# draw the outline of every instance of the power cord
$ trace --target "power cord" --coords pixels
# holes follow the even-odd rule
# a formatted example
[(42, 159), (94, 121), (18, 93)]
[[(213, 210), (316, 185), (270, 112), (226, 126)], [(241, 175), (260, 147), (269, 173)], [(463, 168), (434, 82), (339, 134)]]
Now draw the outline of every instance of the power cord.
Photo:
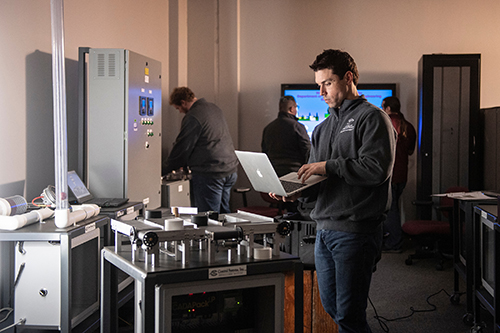
[[(14, 310), (14, 309), (10, 307), (12, 303), (13, 299), (13, 294), (16, 286), (23, 271), (25, 267), (25, 263), (23, 262), (20, 266), (11, 291), (8, 307), (0, 309), (0, 313), (7, 311), (6, 315), (1, 319), (0, 318), (0, 323), (5, 322), (3, 321), (7, 320), (10, 315)], [(20, 319), (20, 321), (2, 329), (0, 332), (3, 332), (10, 328), (11, 328), (19, 324), (24, 324), (26, 320), (26, 319), (22, 318), (24, 319)]]
[(48, 185), (43, 191), (41, 195), (42, 197), (42, 199), (45, 205), (49, 207), (55, 208), (56, 204), (55, 186), (51, 185)]
[(430, 299), (435, 296), (443, 292), (449, 297), (450, 297), (450, 295), (446, 290), (442, 289), (441, 290), (427, 297), (426, 302), (432, 307), (429, 309), (417, 310), (410, 306), (410, 311), (412, 312), (408, 315), (391, 319), (388, 319), (384, 317), (378, 315), (377, 311), (373, 303), (370, 298), (369, 296), (368, 299), (375, 313), (375, 314), (374, 318), (378, 321), (380, 326), (384, 332), (389, 332), (389, 327), (388, 327), (386, 322), (396, 321), (404, 319), (406, 319), (412, 316), (416, 313), (425, 312), (431, 312), (436, 310), (437, 308), (434, 304), (430, 303)]
[(6, 327), (0, 330), (0, 332), (3, 332), (9, 329), (18, 325), (24, 325), (26, 321), (26, 320), (27, 319), (23, 318), (21, 319), (17, 322)]
[[(31, 205), (38, 208), (45, 207), (52, 208), (53, 210), (56, 206), (56, 203), (55, 186), (51, 185), (48, 185), (42, 192), (40, 196), (36, 197), (31, 201)], [(42, 200), (42, 203), (38, 202), (35, 201), (38, 200)]]
[(6, 311), (7, 311), (7, 314), (3, 317), (5, 318), (0, 319), (0, 323), (4, 322), (10, 315), (13, 311), (13, 309), (9, 307), (4, 308), (0, 309), (0, 313)]

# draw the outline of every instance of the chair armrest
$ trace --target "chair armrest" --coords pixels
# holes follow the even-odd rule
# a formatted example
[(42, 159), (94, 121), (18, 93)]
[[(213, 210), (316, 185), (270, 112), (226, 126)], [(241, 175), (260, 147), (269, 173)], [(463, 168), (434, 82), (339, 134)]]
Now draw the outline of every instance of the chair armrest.
[(435, 206), (434, 208), (436, 212), (438, 220), (442, 220), (442, 216), (443, 217), (447, 218), (450, 222), (453, 211), (453, 206)]
[(447, 212), (449, 213), (453, 211), (453, 206), (435, 206), (436, 211), (443, 212)]

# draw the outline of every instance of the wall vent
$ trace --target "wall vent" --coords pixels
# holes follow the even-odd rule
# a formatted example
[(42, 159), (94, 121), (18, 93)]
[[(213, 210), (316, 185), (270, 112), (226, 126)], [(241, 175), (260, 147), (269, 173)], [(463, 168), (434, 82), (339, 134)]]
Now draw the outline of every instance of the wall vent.
[(97, 64), (97, 76), (100, 77), (104, 77), (106, 72), (105, 69), (105, 54), (101, 53), (97, 54), (97, 59), (98, 63)]
[(108, 56), (108, 73), (109, 77), (115, 77), (116, 75), (116, 55), (113, 53), (109, 53)]
[(118, 57), (116, 53), (97, 53), (97, 78), (104, 79), (109, 78), (107, 79), (112, 79), (119, 78), (119, 72), (118, 74), (119, 66), (117, 63)]

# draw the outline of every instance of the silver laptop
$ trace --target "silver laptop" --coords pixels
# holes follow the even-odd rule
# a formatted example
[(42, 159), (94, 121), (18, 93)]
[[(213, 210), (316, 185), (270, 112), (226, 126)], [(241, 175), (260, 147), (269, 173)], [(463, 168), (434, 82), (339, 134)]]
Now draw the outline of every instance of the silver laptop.
[(84, 184), (78, 175), (74, 170), (68, 171), (67, 183), (69, 188), (74, 196), (78, 204), (95, 204), (101, 207), (118, 207), (128, 202), (129, 198), (94, 198), (93, 196)]
[(267, 193), (274, 193), (281, 196), (289, 196), (312, 186), (326, 179), (327, 177), (316, 175), (311, 176), (304, 184), (302, 180), (298, 179), (296, 172), (290, 173), (279, 178), (276, 173), (268, 157), (265, 153), (242, 151), (235, 151), (236, 154), (241, 164), (255, 191)]

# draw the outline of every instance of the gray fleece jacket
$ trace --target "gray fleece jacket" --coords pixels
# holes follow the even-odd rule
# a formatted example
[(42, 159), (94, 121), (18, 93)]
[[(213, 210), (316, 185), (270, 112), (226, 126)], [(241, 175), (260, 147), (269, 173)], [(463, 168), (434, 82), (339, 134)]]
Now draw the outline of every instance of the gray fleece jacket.
[(384, 220), (391, 203), (391, 173), (395, 157), (396, 133), (387, 114), (367, 101), (363, 96), (353, 100), (345, 100), (339, 109), (330, 109), (330, 116), (315, 129), (312, 136), (312, 146), (309, 163), (326, 161), (326, 173), (328, 178), (310, 191), (304, 193), (306, 201), (316, 200), (316, 204), (311, 214), (311, 218), (317, 222), (317, 228), (359, 233), (367, 233), (375, 231), (380, 223)]
[(177, 137), (173, 148), (166, 162), (165, 173), (175, 170), (181, 167), (189, 166), (194, 174), (197, 174), (212, 178), (223, 178), (237, 171), (238, 161), (234, 151), (234, 147), (224, 115), (221, 109), (214, 104), (206, 101), (204, 98), (199, 98), (191, 107), (182, 120), (180, 132)]

